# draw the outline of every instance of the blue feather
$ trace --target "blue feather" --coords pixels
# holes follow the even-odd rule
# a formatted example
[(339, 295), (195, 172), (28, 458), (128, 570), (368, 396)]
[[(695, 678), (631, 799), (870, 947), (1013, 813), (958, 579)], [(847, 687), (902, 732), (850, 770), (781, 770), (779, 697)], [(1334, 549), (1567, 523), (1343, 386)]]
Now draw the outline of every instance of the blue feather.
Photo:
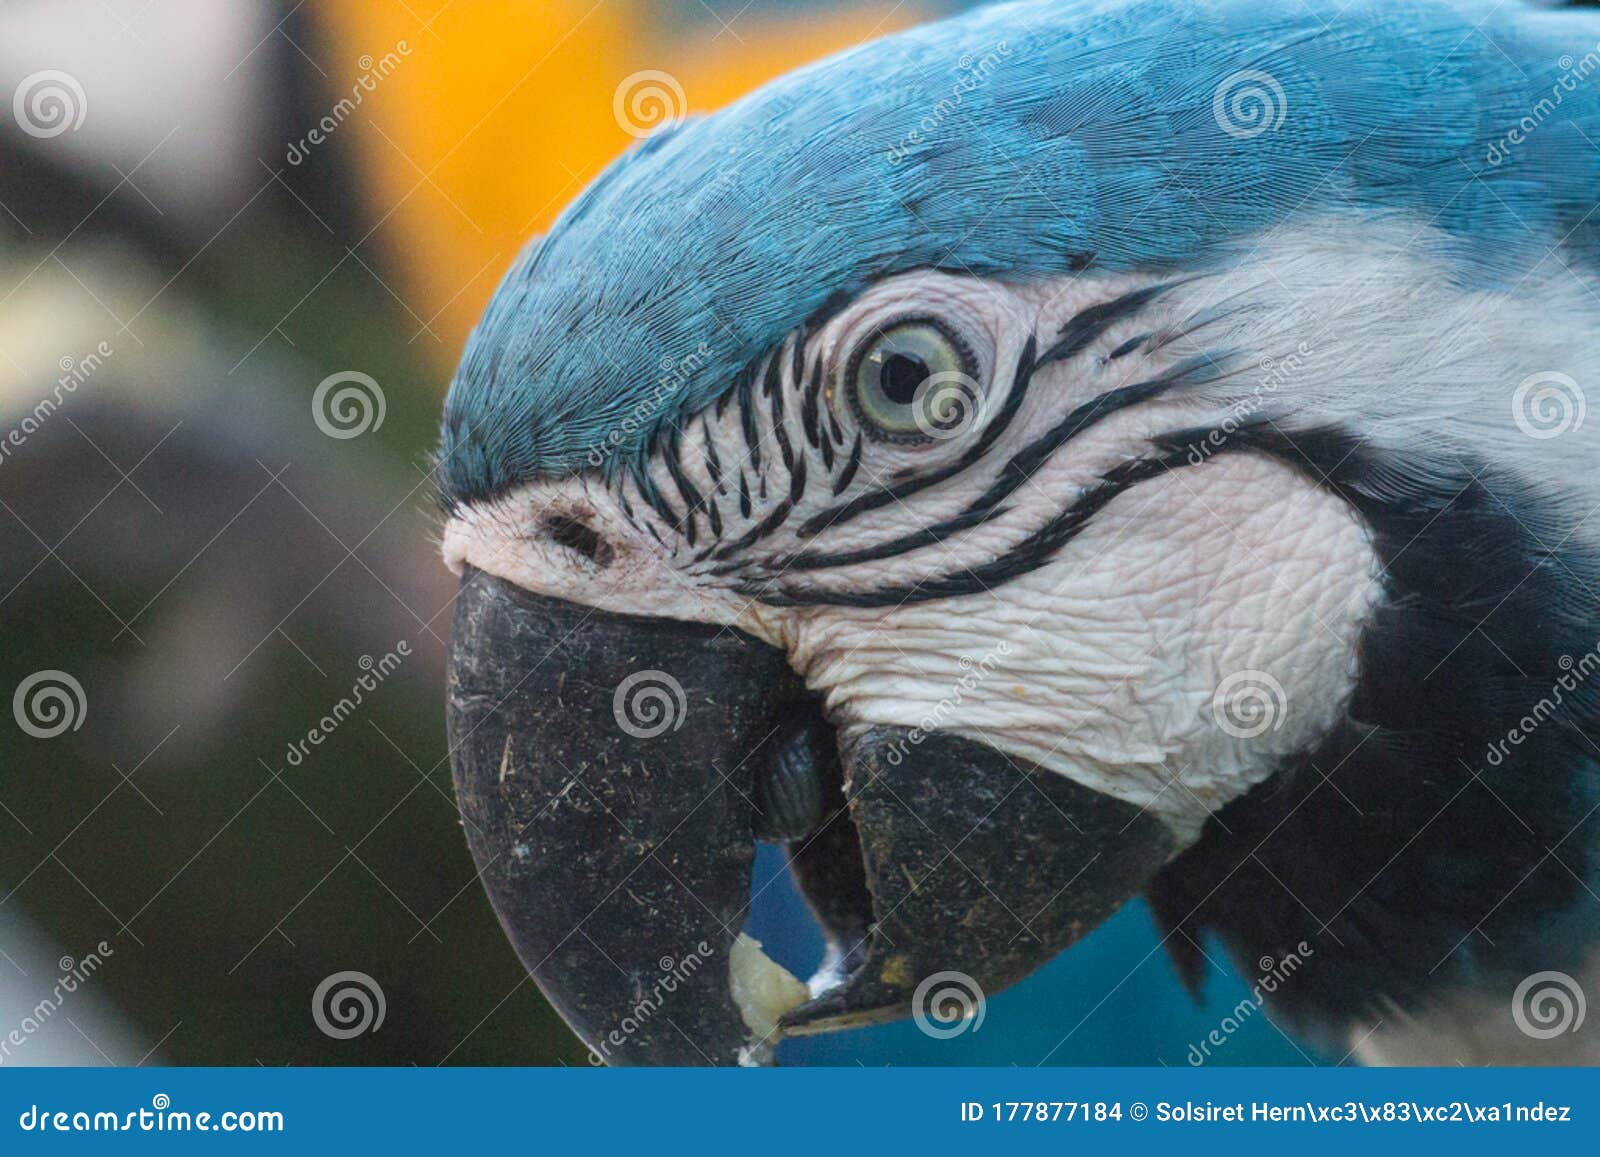
[(560, 475), (640, 453), (656, 430), (731, 390), (741, 369), (829, 302), (891, 274), (927, 266), (1015, 280), (1064, 275), (1091, 262), (1098, 271), (1202, 266), (1239, 238), (1311, 212), (1402, 212), (1458, 238), (1462, 280), (1491, 283), (1561, 243), (1585, 265), (1600, 257), (1600, 221), (1590, 217), (1600, 185), (1600, 20), (1591, 15), (1425, 0), (1346, 4), (1317, 0), (1277, 12), (1257, 0), (1067, 3), (1048, 0), (994, 6), (873, 43), (786, 76), (722, 111), (651, 138), (612, 165), (513, 266), (472, 336), (446, 403), (440, 469), (447, 503), (478, 500), (540, 476)]

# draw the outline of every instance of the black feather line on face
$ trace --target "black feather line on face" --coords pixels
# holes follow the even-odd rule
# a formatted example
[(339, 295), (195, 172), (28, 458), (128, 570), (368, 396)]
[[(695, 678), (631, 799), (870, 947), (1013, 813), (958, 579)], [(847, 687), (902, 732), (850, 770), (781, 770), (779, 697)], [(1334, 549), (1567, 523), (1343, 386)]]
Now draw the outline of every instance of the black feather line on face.
[(660, 518), (676, 533), (681, 535), (683, 531), (682, 521), (675, 509), (668, 503), (657, 487), (649, 471), (649, 460), (642, 458), (630, 460), (628, 467), (629, 475), (641, 497)]
[(705, 469), (715, 492), (723, 493), (722, 475), (720, 459), (717, 453), (708, 423), (703, 418), (701, 426), (704, 449), (703, 456)]
[[(734, 388), (718, 399), (714, 412), (722, 416), (729, 404), (738, 406), (740, 427), (753, 479), (740, 468), (739, 513), (744, 520), (755, 516), (754, 488), (763, 502), (768, 494), (767, 472), (763, 469), (761, 415), (756, 403), (757, 388), (768, 400), (767, 415), (778, 456), (789, 476), (788, 493), (777, 506), (735, 540), (722, 543), (724, 524), (715, 496), (722, 491), (723, 468), (706, 412), (702, 414), (703, 465), (713, 493), (703, 496), (683, 466), (681, 429), (668, 425), (652, 436), (647, 457), (660, 447), (664, 467), (685, 507), (681, 516), (657, 489), (646, 464), (634, 463), (631, 474), (645, 502), (693, 548), (698, 539), (697, 515), (704, 510), (714, 540), (693, 560), (725, 562), (783, 527), (803, 497), (808, 475), (806, 448), (817, 449), (835, 498), (843, 496), (859, 474), (865, 444), (859, 432), (836, 477), (834, 441), (822, 427), (824, 368), (821, 358), (806, 376), (808, 332), (792, 334), (787, 345), (748, 365)], [(881, 560), (939, 543), (1008, 513), (1003, 500), (1075, 435), (1117, 410), (1145, 401), (1185, 381), (1200, 377), (1204, 359), (1194, 359), (1156, 379), (1111, 391), (1077, 409), (1061, 423), (1011, 458), (987, 491), (957, 515), (890, 540), (849, 551), (807, 550), (760, 564), (761, 570), (815, 570)], [(1038, 368), (1077, 356), (1113, 326), (1137, 314), (1172, 284), (1163, 282), (1084, 309), (1067, 322), (1041, 357), (1037, 337), (1030, 336), (1017, 360), (1005, 400), (970, 447), (945, 466), (862, 495), (814, 515), (795, 531), (802, 539), (960, 475), (982, 460), (1011, 425), (1023, 407)], [(800, 425), (805, 435), (799, 454), (788, 432), (786, 397), (790, 389), (798, 389)], [(843, 436), (831, 406), (825, 408), (841, 445)], [(739, 568), (726, 564), (711, 573), (728, 574)]]
[(1002, 556), (987, 564), (916, 583), (861, 592), (831, 591), (816, 587), (782, 586), (773, 589), (773, 582), (752, 580), (736, 585), (738, 592), (770, 606), (832, 605), (862, 607), (889, 607), (982, 593), (1044, 565), (1087, 526), (1092, 518), (1118, 495), (1140, 483), (1173, 470), (1196, 464), (1187, 450), (1170, 451), (1154, 457), (1129, 460), (1103, 475), (1099, 481), (1082, 491), (1076, 500)]
[(1141, 288), (1109, 301), (1085, 308), (1075, 315), (1062, 327), (1055, 345), (1041, 358), (1042, 363), (1069, 358), (1082, 352), (1116, 325), (1135, 316), (1160, 295), (1182, 282), (1168, 282)]
[[(776, 572), (812, 570), (839, 567), (881, 560), (945, 541), (956, 534), (973, 528), (1009, 512), (1009, 508), (1003, 508), (973, 512), (867, 547), (837, 552), (807, 551), (772, 561), (767, 568)], [(730, 564), (717, 573), (731, 573), (744, 568), (739, 564)]]
[(753, 470), (759, 474), (761, 467), (760, 441), (756, 420), (753, 395), (756, 377), (756, 369), (752, 366), (742, 375), (737, 390), (737, 400), (740, 416), (741, 428)]
[(823, 380), (822, 367), (820, 360), (806, 389), (802, 406), (802, 424), (807, 441), (812, 447), (823, 449), (827, 457), (831, 458), (831, 447), (826, 439), (821, 436), (819, 426), (819, 401)]
[(855, 476), (860, 464), (863, 448), (863, 438), (858, 433), (844, 467), (835, 481), (833, 488), (833, 496), (838, 497), (848, 488)]
[(1221, 366), (1227, 355), (1218, 353), (1189, 359), (1156, 378), (1112, 389), (1074, 409), (1052, 428), (1013, 456), (1001, 470), (995, 482), (967, 508), (966, 514), (993, 508), (1012, 494), (1053, 456), (1078, 436), (1117, 412), (1154, 399), (1178, 387), (1213, 382), (1225, 376)]

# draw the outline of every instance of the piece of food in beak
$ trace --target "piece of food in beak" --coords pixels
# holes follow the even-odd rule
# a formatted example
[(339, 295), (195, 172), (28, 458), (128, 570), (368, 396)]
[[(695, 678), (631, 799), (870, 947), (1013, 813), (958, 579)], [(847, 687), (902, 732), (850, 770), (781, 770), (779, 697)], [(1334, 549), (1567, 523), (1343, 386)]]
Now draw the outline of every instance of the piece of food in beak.
[[(962, 972), (990, 995), (1027, 976), (1088, 933), (1140, 890), (1171, 855), (1176, 840), (1165, 824), (1134, 806), (961, 735), (896, 727), (870, 727), (843, 739), (849, 817), (859, 837), (874, 918), (842, 981), (781, 1018), (784, 1033), (803, 1034), (868, 1024), (911, 1014), (918, 985), (937, 973)], [(804, 891), (821, 875), (799, 876)]]
[(733, 999), (758, 1048), (776, 1043), (777, 1024), (783, 1015), (807, 1000), (810, 994), (807, 987), (782, 966), (771, 960), (762, 949), (762, 944), (742, 932), (736, 939), (730, 954), (730, 984)]
[[(838, 1029), (907, 1015), (923, 980), (957, 970), (991, 994), (1028, 974), (1082, 937), (1143, 886), (1169, 856), (1174, 840), (1165, 825), (1134, 807), (967, 737), (895, 727), (853, 727), (841, 743), (780, 651), (731, 629), (607, 613), (526, 592), (488, 574), (467, 570), (457, 604), (450, 658), (449, 730), (456, 785), (470, 848), (502, 925), (539, 986), (600, 1062), (623, 1064), (768, 1064), (779, 1035)], [(828, 940), (828, 954), (809, 990), (744, 936), (756, 832), (788, 844), (792, 872)]]

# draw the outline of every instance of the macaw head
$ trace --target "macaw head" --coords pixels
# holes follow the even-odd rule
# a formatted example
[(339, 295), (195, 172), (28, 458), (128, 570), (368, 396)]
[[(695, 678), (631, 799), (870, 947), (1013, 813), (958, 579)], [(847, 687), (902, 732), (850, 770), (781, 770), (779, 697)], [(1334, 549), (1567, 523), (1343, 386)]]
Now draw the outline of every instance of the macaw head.
[[(1463, 896), (1416, 881), (1446, 870), (1438, 806), (1473, 806), (1475, 821), (1502, 832), (1473, 775), (1487, 736), (1534, 679), (1587, 630), (1594, 604), (1582, 610), (1555, 567), (1533, 564), (1553, 550), (1571, 575), (1592, 573), (1570, 485), (1592, 441), (1529, 437), (1510, 396), (1538, 372), (1542, 408), (1564, 401), (1563, 377), (1595, 362), (1592, 294), (1540, 254), (1591, 260), (1600, 159), (1552, 120), (1538, 146), (1500, 167), (1479, 149), (1490, 128), (1515, 122), (1559, 51), (1544, 49), (1593, 27), (1526, 15), (1480, 44), (1469, 35), (1480, 14), (1421, 1), (1267, 16), (1253, 3), (1000, 6), (884, 40), (784, 78), (717, 114), (657, 133), (611, 167), (514, 266), (473, 336), (446, 403), (439, 468), (447, 513), (444, 552), (462, 578), (451, 655), (450, 742), (469, 839), (500, 917), (544, 991), (603, 1060), (673, 1064), (763, 1059), (775, 1038), (901, 1016), (953, 971), (993, 992), (1065, 949), (1131, 897), (1148, 891), (1187, 972), (1212, 927), (1250, 962), (1301, 944), (1356, 941), (1379, 962), (1392, 926), (1447, 953), (1541, 849), (1482, 844)], [(829, 940), (823, 970), (804, 987), (741, 935), (757, 838), (787, 842), (793, 871)], [(1331, 946), (1298, 982), (1304, 1006), (1351, 1024), (1361, 1000), (1411, 999), (1438, 958), (1384, 968)], [(1552, 785), (1519, 794), (1519, 820), (1552, 840), (1582, 793)], [(1563, 628), (1506, 635), (1480, 617), (1503, 595), (1505, 620), (1554, 614)], [(1547, 862), (1530, 890), (1570, 900)]]

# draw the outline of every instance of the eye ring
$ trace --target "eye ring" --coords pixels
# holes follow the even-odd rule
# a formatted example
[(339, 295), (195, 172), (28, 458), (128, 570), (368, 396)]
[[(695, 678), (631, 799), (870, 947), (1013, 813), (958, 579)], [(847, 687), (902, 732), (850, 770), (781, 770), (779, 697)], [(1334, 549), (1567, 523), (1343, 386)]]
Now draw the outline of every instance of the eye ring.
[(943, 321), (928, 315), (914, 315), (893, 320), (874, 329), (855, 349), (846, 365), (843, 386), (851, 410), (864, 432), (875, 441), (906, 444), (920, 444), (953, 438), (969, 426), (982, 407), (983, 391), (977, 378), (978, 362), (970, 346)]

